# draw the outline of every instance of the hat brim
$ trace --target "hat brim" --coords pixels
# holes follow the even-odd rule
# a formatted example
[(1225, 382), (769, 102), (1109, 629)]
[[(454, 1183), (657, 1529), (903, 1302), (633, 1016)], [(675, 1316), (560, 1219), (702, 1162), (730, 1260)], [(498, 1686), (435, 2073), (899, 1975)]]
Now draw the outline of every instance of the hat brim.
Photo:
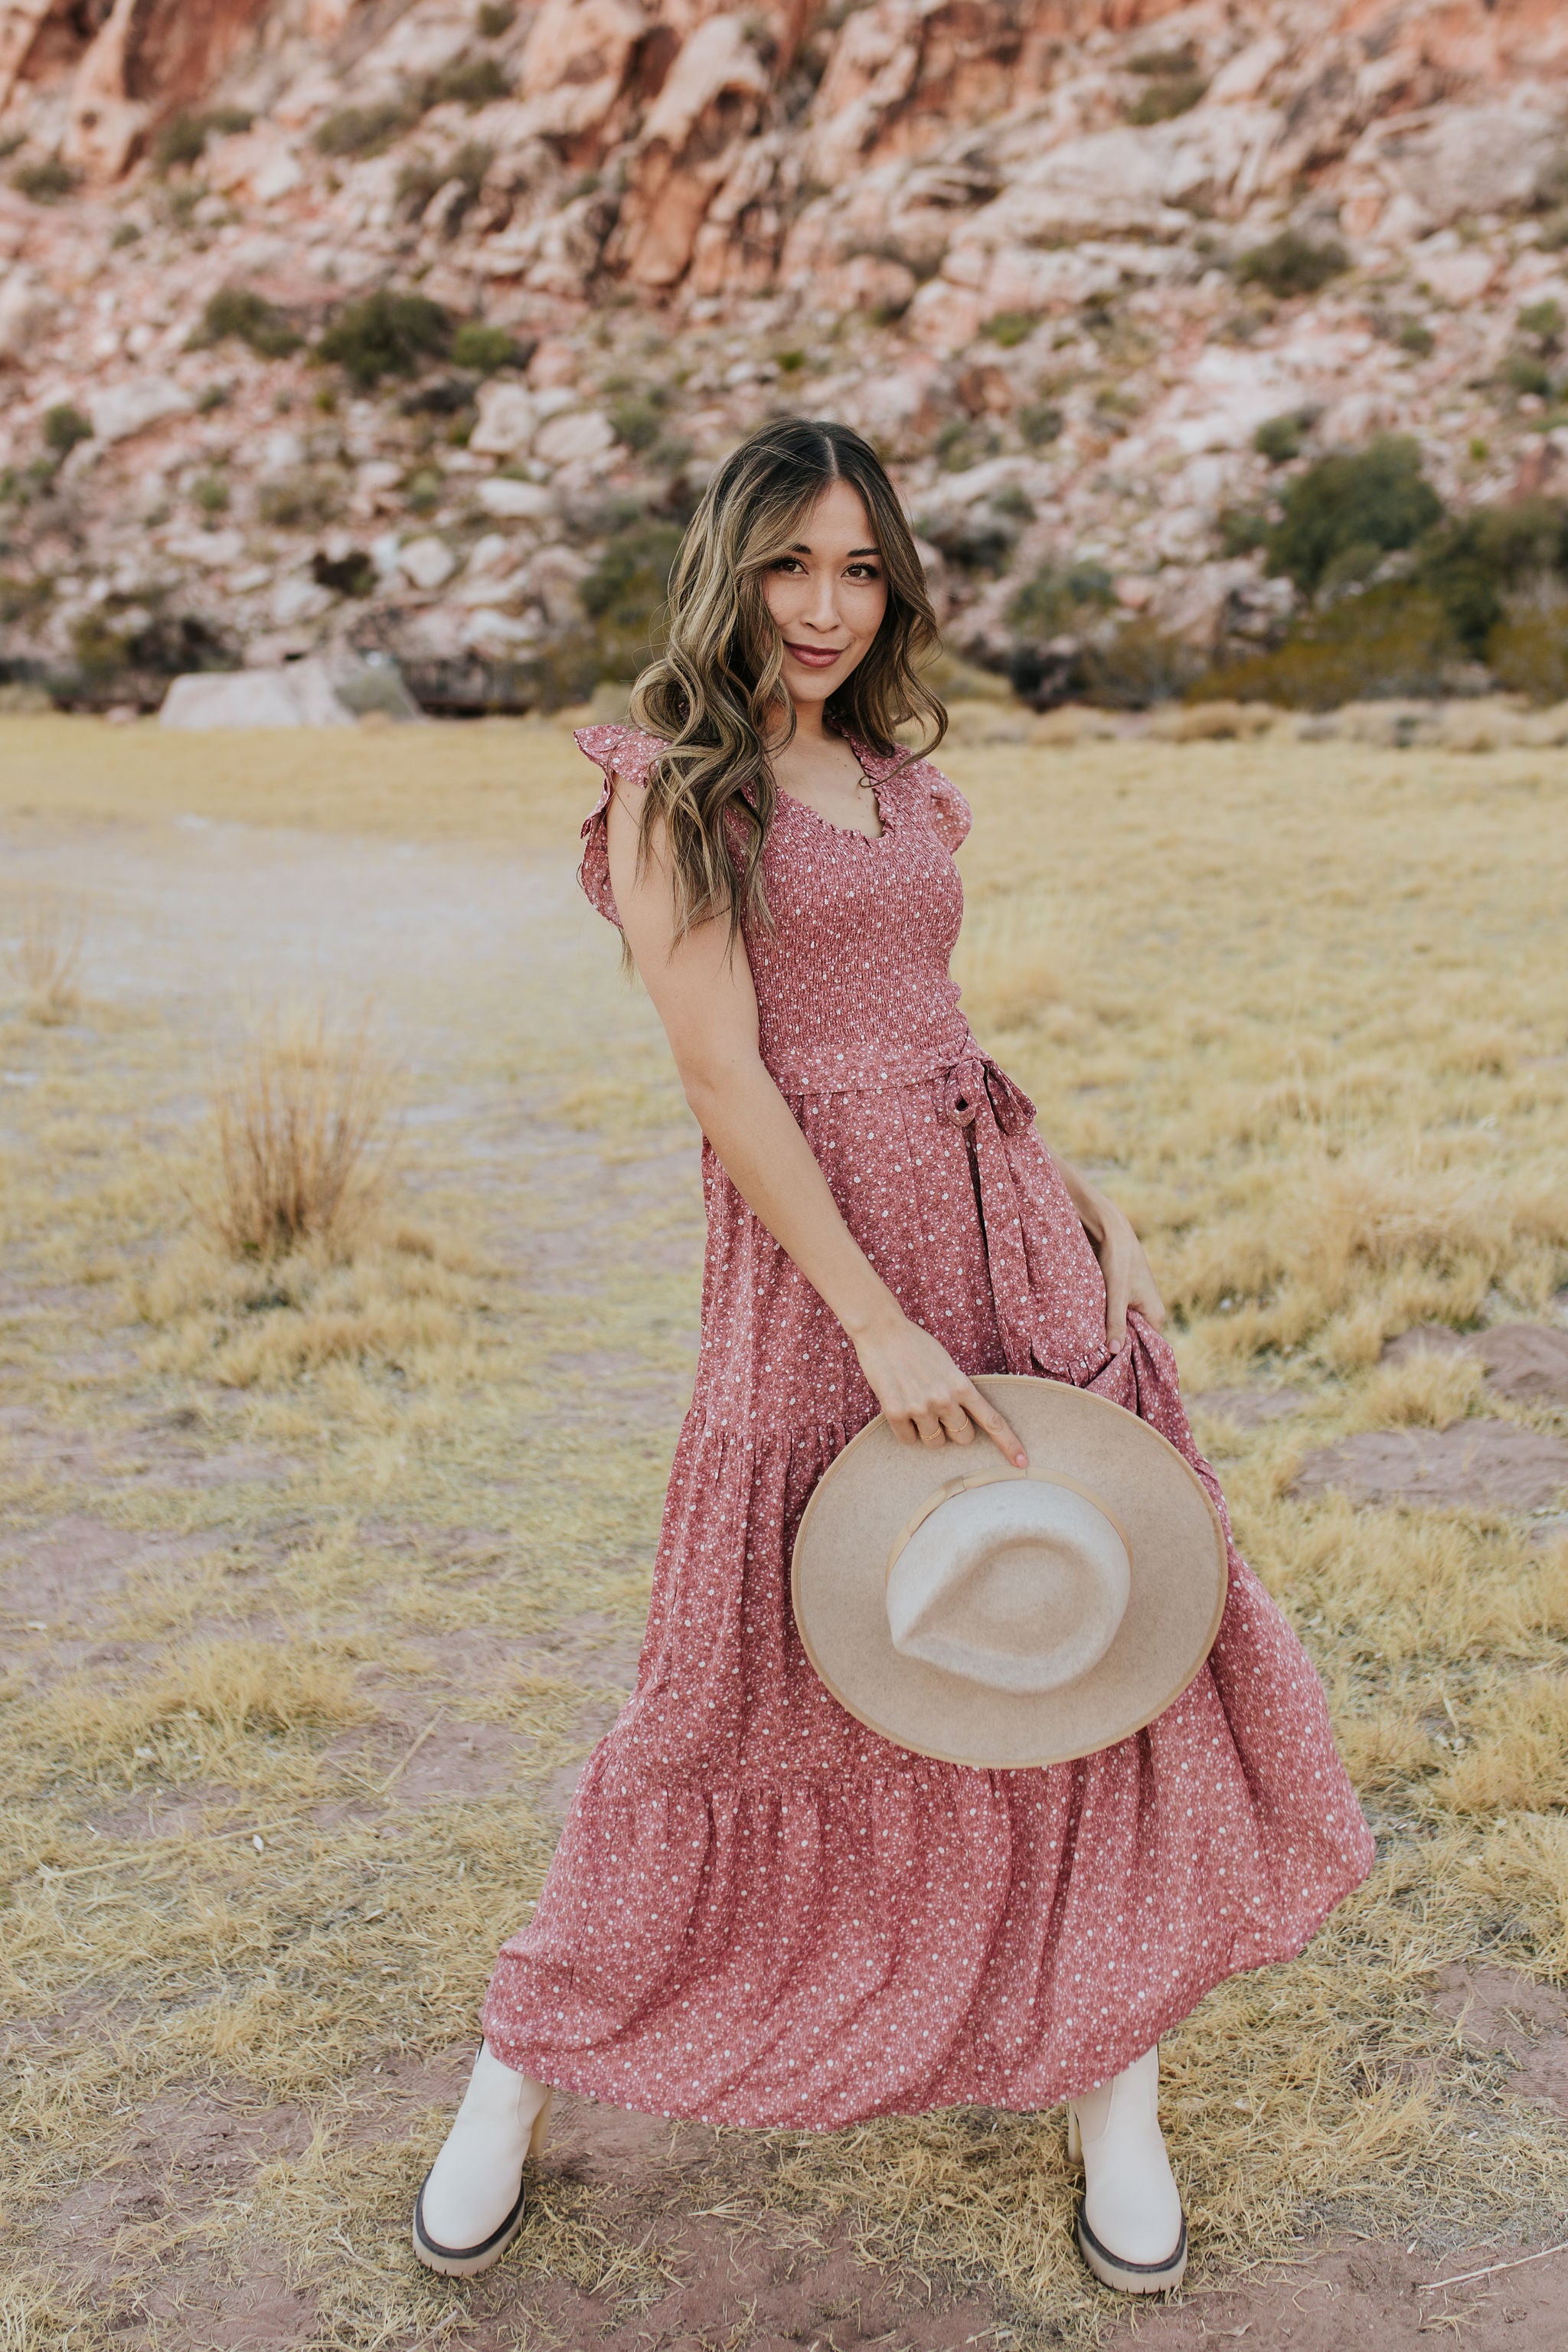
[[(793, 1550), (792, 1593), (796, 1624), (811, 1664), (832, 1695), (858, 1720), (900, 1747), (936, 1760), (989, 1769), (1037, 1769), (1100, 1751), (1136, 1733), (1169, 1707), (1201, 1670), (1218, 1631), (1228, 1589), (1225, 1535), (1211, 1498), (1189, 1464), (1157, 1430), (1115, 1403), (1063, 1383), (1017, 1375), (987, 1375), (973, 1383), (1016, 1427), (1029, 1458), (1027, 1474), (1016, 1473), (982, 1432), (963, 1450), (902, 1446), (881, 1416), (858, 1433), (829, 1466), (806, 1506)], [(1072, 1684), (1044, 1694), (1016, 1695), (970, 1682), (893, 1649), (884, 1594), (889, 1549), (901, 1529), (959, 1467), (1067, 1481), (1099, 1496), (1127, 1536), (1131, 1574), (1128, 1605), (1115, 1636), (1096, 1665)]]

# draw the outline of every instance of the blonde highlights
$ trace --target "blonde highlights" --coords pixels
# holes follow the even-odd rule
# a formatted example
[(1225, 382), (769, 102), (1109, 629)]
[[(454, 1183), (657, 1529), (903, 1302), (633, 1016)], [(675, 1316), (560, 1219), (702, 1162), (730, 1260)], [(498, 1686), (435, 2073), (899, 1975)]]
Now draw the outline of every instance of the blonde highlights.
[(825, 705), (827, 723), (885, 755), (897, 750), (899, 728), (920, 721), (923, 739), (910, 759), (933, 751), (946, 730), (946, 710), (920, 677), (917, 666), (939, 643), (938, 628), (916, 548), (888, 475), (867, 441), (841, 424), (789, 419), (764, 425), (733, 451), (716, 472), (683, 539), (670, 579), (663, 652), (637, 678), (631, 703), (633, 720), (666, 742), (651, 768), (640, 822), (643, 851), (656, 827), (664, 830), (674, 883), (678, 935), (710, 919), (724, 919), (733, 934), (747, 915), (767, 918), (761, 880), (762, 854), (777, 802), (767, 749), (783, 703), (783, 645), (764, 597), (763, 574), (799, 538), (806, 517), (825, 492), (842, 480), (862, 499), (879, 550), (888, 593), (887, 610), (870, 649)]

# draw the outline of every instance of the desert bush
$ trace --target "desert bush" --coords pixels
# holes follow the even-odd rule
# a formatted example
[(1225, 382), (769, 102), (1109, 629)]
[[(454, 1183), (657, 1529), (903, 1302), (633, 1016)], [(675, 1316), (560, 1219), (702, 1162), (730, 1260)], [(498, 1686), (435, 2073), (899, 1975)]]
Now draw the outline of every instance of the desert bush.
[(1350, 257), (1344, 247), (1334, 241), (1315, 243), (1295, 229), (1286, 229), (1264, 243), (1243, 253), (1237, 261), (1234, 273), (1238, 283), (1258, 285), (1280, 300), (1314, 293), (1350, 267)]
[(1152, 77), (1127, 111), (1127, 121), (1141, 128), (1171, 120), (1191, 110), (1200, 101), (1208, 84), (1202, 72), (1187, 71)]
[(1440, 497), (1422, 475), (1419, 444), (1405, 436), (1381, 436), (1364, 452), (1337, 452), (1320, 460), (1290, 483), (1284, 495), (1282, 518), (1268, 538), (1269, 570), (1288, 574), (1303, 593), (1313, 593), (1323, 584), (1365, 577), (1388, 551), (1408, 548), (1443, 517)]
[(1455, 691), (1466, 656), (1446, 607), (1435, 593), (1394, 582), (1341, 599), (1324, 612), (1306, 616), (1278, 648), (1214, 668), (1185, 689), (1194, 698), (1269, 702), (1286, 708), (1322, 710), (1352, 701), (1390, 697), (1433, 698)]
[(334, 560), (320, 551), (312, 558), (311, 572), (314, 582), (334, 593), (361, 600), (374, 593), (377, 578), (374, 562), (363, 550), (352, 550), (344, 556)]
[(47, 574), (36, 574), (29, 577), (0, 573), (0, 625), (9, 626), (23, 625), (45, 614), (53, 603), (56, 592), (53, 578)]
[(1444, 520), (1415, 548), (1412, 581), (1439, 596), (1459, 639), (1472, 657), (1484, 658), (1493, 632), (1504, 622), (1510, 596), (1551, 591), (1554, 581), (1568, 578), (1568, 501), (1535, 497)]
[(401, 98), (384, 100), (363, 106), (352, 106), (334, 111), (317, 127), (313, 143), (323, 156), (343, 159), (366, 156), (378, 152), (416, 122), (421, 110), (416, 101), (407, 95)]
[(1288, 463), (1300, 455), (1314, 419), (1313, 411), (1298, 409), (1268, 419), (1258, 426), (1254, 436), (1254, 447), (1273, 465)]
[(996, 313), (984, 322), (982, 332), (1004, 349), (1015, 348), (1026, 341), (1039, 324), (1038, 313), (1019, 310), (1006, 310)]
[(78, 1009), (80, 1000), (77, 982), (87, 930), (87, 900), (47, 890), (31, 895), (25, 904), (18, 933), (7, 948), (6, 963), (25, 992), (27, 1018), (42, 1025), (58, 1025)]
[(177, 169), (190, 169), (202, 160), (208, 135), (226, 136), (250, 130), (255, 117), (247, 110), (225, 107), (200, 112), (183, 111), (172, 119), (159, 133), (153, 144), (153, 158), (155, 170), (162, 175)]
[(1001, 444), (994, 428), (986, 423), (966, 417), (953, 417), (939, 430), (934, 445), (938, 463), (943, 471), (961, 472), (998, 453)]
[(503, 37), (515, 22), (517, 11), (513, 0), (480, 0), (475, 17), (476, 29), (482, 38), (494, 39)]
[(1018, 635), (1037, 639), (1056, 636), (1105, 610), (1114, 599), (1110, 574), (1100, 563), (1079, 562), (1067, 566), (1047, 562), (1015, 594), (1005, 609), (1008, 625)]
[(1040, 401), (1025, 404), (1018, 412), (1017, 424), (1021, 436), (1028, 446), (1037, 448), (1047, 446), (1059, 437), (1066, 421), (1060, 407), (1047, 401)]
[(226, 510), (230, 503), (230, 491), (227, 480), (220, 474), (209, 473), (200, 477), (193, 483), (191, 493), (194, 501), (205, 514), (215, 516)]
[(953, 513), (921, 516), (917, 526), (920, 534), (937, 548), (947, 560), (967, 571), (997, 574), (1008, 569), (1019, 533), (1019, 518), (992, 502)]
[(332, 1255), (345, 1254), (364, 1214), (378, 1194), (386, 1171), (391, 1091), (387, 1074), (373, 1048), (367, 1023), (335, 1035), (320, 1008), (312, 1016), (271, 1014), (243, 1044), (231, 1071), (218, 1083), (212, 1104), (217, 1181), (195, 1203), (226, 1248), (236, 1257), (267, 1260), (309, 1242)]
[(43, 434), (46, 444), (54, 455), (62, 459), (78, 445), (93, 437), (93, 426), (86, 415), (70, 403), (58, 403), (45, 411), (43, 421)]
[(655, 624), (667, 596), (670, 571), (683, 534), (678, 523), (641, 518), (621, 528), (611, 537), (579, 592), (583, 605), (595, 624), (599, 675), (615, 679), (633, 678), (650, 658)]
[(345, 305), (316, 345), (318, 359), (341, 365), (357, 390), (369, 391), (386, 374), (413, 374), (425, 360), (445, 356), (452, 342), (452, 320), (442, 306), (423, 295), (384, 289)]
[(493, 56), (465, 54), (448, 61), (425, 81), (420, 93), (427, 108), (445, 103), (460, 103), (471, 110), (509, 95), (510, 85), (502, 67)]
[(286, 357), (300, 348), (302, 340), (281, 310), (253, 289), (228, 286), (217, 289), (205, 302), (199, 327), (191, 339), (191, 348), (205, 348), (230, 338), (240, 340), (260, 356), (272, 359)]
[(340, 478), (321, 468), (300, 467), (259, 484), (257, 493), (257, 515), (260, 522), (279, 529), (318, 529), (332, 521), (342, 510), (343, 490)]
[(1143, 709), (1181, 696), (1204, 670), (1204, 656), (1192, 646), (1162, 631), (1154, 622), (1142, 615), (1128, 620), (1109, 635), (1090, 637), (1079, 656), (1079, 694), (1086, 702), (1106, 709)]
[(640, 455), (652, 449), (663, 436), (670, 395), (665, 386), (654, 383), (644, 390), (616, 401), (608, 415), (618, 439)]
[(1487, 661), (1498, 684), (1508, 691), (1524, 695), (1542, 707), (1568, 701), (1568, 597), (1500, 621), (1487, 641)]
[(12, 174), (12, 186), (31, 203), (46, 205), (63, 202), (74, 194), (79, 184), (79, 176), (58, 152), (35, 163), (21, 164)]

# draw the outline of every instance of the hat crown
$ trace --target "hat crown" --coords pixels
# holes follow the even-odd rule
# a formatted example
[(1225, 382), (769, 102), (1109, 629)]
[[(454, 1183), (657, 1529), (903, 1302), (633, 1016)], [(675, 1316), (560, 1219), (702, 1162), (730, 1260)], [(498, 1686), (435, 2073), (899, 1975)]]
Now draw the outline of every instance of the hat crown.
[(1020, 1696), (1057, 1691), (1091, 1672), (1110, 1647), (1128, 1607), (1131, 1567), (1123, 1534), (1089, 1493), (1050, 1478), (1003, 1475), (963, 1485), (925, 1511), (895, 1545), (887, 1577), (886, 1605), (891, 1644), (900, 1654), (975, 1684)]

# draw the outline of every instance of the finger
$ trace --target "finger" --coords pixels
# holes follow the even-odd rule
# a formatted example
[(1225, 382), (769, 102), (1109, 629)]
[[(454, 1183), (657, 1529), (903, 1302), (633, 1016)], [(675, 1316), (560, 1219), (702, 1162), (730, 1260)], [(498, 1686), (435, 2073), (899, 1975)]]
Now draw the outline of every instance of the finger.
[(1157, 1329), (1163, 1328), (1166, 1319), (1166, 1309), (1158, 1291), (1151, 1286), (1146, 1286), (1131, 1302), (1145, 1319)]
[(960, 1393), (962, 1402), (974, 1420), (985, 1432), (1006, 1459), (1021, 1469), (1027, 1467), (1027, 1455), (1022, 1442), (1009, 1422), (976, 1390), (967, 1385)]
[(1118, 1280), (1107, 1279), (1107, 1311), (1106, 1315), (1108, 1341), (1112, 1352), (1120, 1351), (1126, 1340), (1126, 1312), (1128, 1301), (1125, 1286)]
[(973, 1442), (973, 1424), (962, 1403), (952, 1400), (938, 1408), (938, 1415), (948, 1442), (967, 1445)]
[(946, 1444), (946, 1437), (941, 1422), (932, 1412), (921, 1412), (913, 1416), (920, 1441), (926, 1447), (939, 1447)]
[(913, 1419), (907, 1414), (894, 1416), (889, 1414), (885, 1416), (889, 1427), (899, 1443), (906, 1446), (915, 1446), (921, 1442)]

